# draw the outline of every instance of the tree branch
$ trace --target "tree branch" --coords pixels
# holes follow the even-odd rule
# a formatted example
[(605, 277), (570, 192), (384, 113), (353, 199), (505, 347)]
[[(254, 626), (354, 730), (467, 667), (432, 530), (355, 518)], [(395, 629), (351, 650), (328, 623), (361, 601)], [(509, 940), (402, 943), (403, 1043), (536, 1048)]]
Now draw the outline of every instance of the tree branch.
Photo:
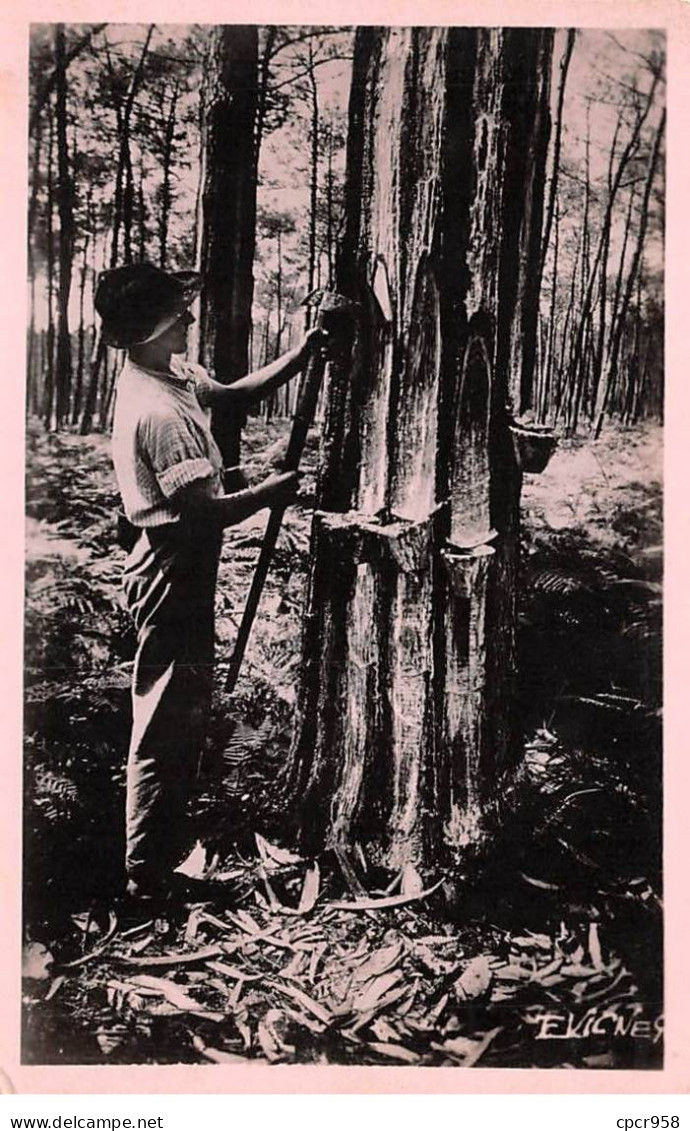
[[(29, 132), (31, 136), (34, 132), (41, 114), (55, 87), (57, 75), (55, 68), (38, 90), (35, 103), (29, 118)], [(95, 25), (65, 53), (65, 70), (75, 58), (88, 46), (92, 39), (96, 35), (106, 27), (106, 22)]]

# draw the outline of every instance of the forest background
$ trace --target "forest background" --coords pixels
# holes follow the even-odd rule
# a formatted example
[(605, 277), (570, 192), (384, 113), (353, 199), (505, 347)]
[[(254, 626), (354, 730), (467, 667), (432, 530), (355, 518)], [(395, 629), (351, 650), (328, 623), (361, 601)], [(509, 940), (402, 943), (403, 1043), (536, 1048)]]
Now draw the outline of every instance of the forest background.
[[(115, 351), (98, 354), (92, 300), (96, 274), (112, 264), (145, 258), (170, 269), (190, 268), (202, 255), (198, 224), (202, 186), (202, 117), (204, 66), (210, 31), (202, 26), (95, 26), (58, 31), (37, 27), (33, 32), (29, 235), (30, 310), (27, 399), (30, 413), (50, 427), (77, 426), (81, 434), (108, 427), (112, 415), (114, 377), (122, 361)], [(627, 423), (661, 415), (663, 358), (663, 38), (662, 33), (590, 31), (556, 36), (549, 182), (543, 240), (543, 280), (535, 409), (539, 417), (576, 430), (580, 422), (592, 424), (597, 433), (608, 415)], [(304, 327), (303, 299), (332, 279), (337, 241), (342, 222), (347, 112), (353, 33), (351, 29), (270, 28), (245, 47), (257, 70), (258, 96), (255, 123), (257, 206), (250, 367), (259, 366), (289, 346)], [(294, 403), (294, 390), (265, 411), (286, 413)], [(208, 98), (213, 83), (206, 71)]]

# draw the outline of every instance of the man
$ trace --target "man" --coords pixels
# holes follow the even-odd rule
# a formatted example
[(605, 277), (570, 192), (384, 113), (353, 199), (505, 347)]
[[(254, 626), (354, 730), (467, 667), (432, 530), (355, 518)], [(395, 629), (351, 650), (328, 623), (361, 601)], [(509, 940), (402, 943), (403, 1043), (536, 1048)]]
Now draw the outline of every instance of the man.
[(214, 596), (223, 529), (268, 506), (284, 505), (294, 496), (298, 477), (293, 473), (271, 475), (258, 485), (231, 495), (224, 495), (222, 458), (210, 430), (205, 406), (223, 401), (243, 412), (248, 404), (271, 393), (303, 368), (321, 336), (313, 331), (300, 346), (262, 369), (226, 386), (211, 379), (203, 368), (179, 360), (187, 348), (187, 330), (194, 319), (188, 308), (200, 291), (201, 280), (193, 271), (171, 274), (141, 262), (102, 273), (95, 297), (106, 343), (127, 350), (127, 359), (118, 380), (113, 432), (113, 460), (132, 539), (123, 574), (126, 599), (136, 627), (138, 642), (133, 675), (133, 725), (127, 766), (126, 863), (129, 895), (141, 900), (161, 900), (194, 884), (173, 872), (190, 847), (185, 834), (185, 813), (207, 727), (212, 691), (214, 639)]

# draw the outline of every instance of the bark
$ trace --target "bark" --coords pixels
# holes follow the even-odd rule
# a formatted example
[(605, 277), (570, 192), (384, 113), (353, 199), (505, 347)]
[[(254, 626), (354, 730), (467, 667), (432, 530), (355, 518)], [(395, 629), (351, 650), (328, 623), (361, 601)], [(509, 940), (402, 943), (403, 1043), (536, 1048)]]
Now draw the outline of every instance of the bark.
[[(248, 371), (248, 351), (251, 317), (256, 215), (256, 159), (255, 136), (258, 92), (258, 36), (256, 26), (221, 26), (214, 31), (208, 62), (204, 129), (205, 169), (202, 200), (203, 218), (200, 260), (205, 282), (200, 319), (200, 359), (215, 370), (217, 379), (229, 383)], [(227, 467), (238, 464), (242, 421), (236, 413), (214, 411), (213, 429)]]
[(336, 289), (362, 304), (356, 331), (329, 366), (326, 413), (312, 546), (296, 729), (286, 781), (304, 846), (313, 851), (330, 846), (343, 860), (354, 842), (365, 841), (371, 858), (401, 874), (401, 888), (414, 890), (423, 872), (437, 859), (445, 835), (459, 844), (509, 760), (515, 731), (509, 707), (514, 651), (517, 515), (520, 481), (513, 455), (505, 402), (519, 403), (529, 392), (534, 364), (542, 221), (542, 191), (548, 129), (548, 73), (552, 33), (448, 29), (361, 28), (356, 35), (348, 142), (344, 232), (336, 265)]
[(57, 161), (58, 165), (57, 202), (59, 221), (57, 317), (56, 402), (56, 422), (58, 429), (67, 422), (69, 416), (72, 374), (69, 317), (69, 302), (71, 286), (74, 237), (73, 190), (69, 164), (67, 129), (67, 101), (66, 60), (64, 26), (58, 23), (55, 29), (56, 121)]

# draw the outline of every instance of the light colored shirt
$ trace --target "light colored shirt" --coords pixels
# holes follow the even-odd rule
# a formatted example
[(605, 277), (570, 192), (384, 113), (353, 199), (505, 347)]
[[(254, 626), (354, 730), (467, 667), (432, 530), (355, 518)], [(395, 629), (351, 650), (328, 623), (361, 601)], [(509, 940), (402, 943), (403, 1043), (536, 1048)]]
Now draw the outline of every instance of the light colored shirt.
[(117, 381), (112, 443), (112, 455), (124, 510), (130, 522), (139, 527), (153, 527), (180, 520), (174, 498), (180, 490), (199, 481), (207, 487), (209, 498), (223, 495), (222, 477), (223, 461), (210, 429), (209, 417), (197, 398), (196, 381), (206, 376), (202, 367), (175, 359), (175, 373), (167, 374), (143, 368), (128, 358)]

